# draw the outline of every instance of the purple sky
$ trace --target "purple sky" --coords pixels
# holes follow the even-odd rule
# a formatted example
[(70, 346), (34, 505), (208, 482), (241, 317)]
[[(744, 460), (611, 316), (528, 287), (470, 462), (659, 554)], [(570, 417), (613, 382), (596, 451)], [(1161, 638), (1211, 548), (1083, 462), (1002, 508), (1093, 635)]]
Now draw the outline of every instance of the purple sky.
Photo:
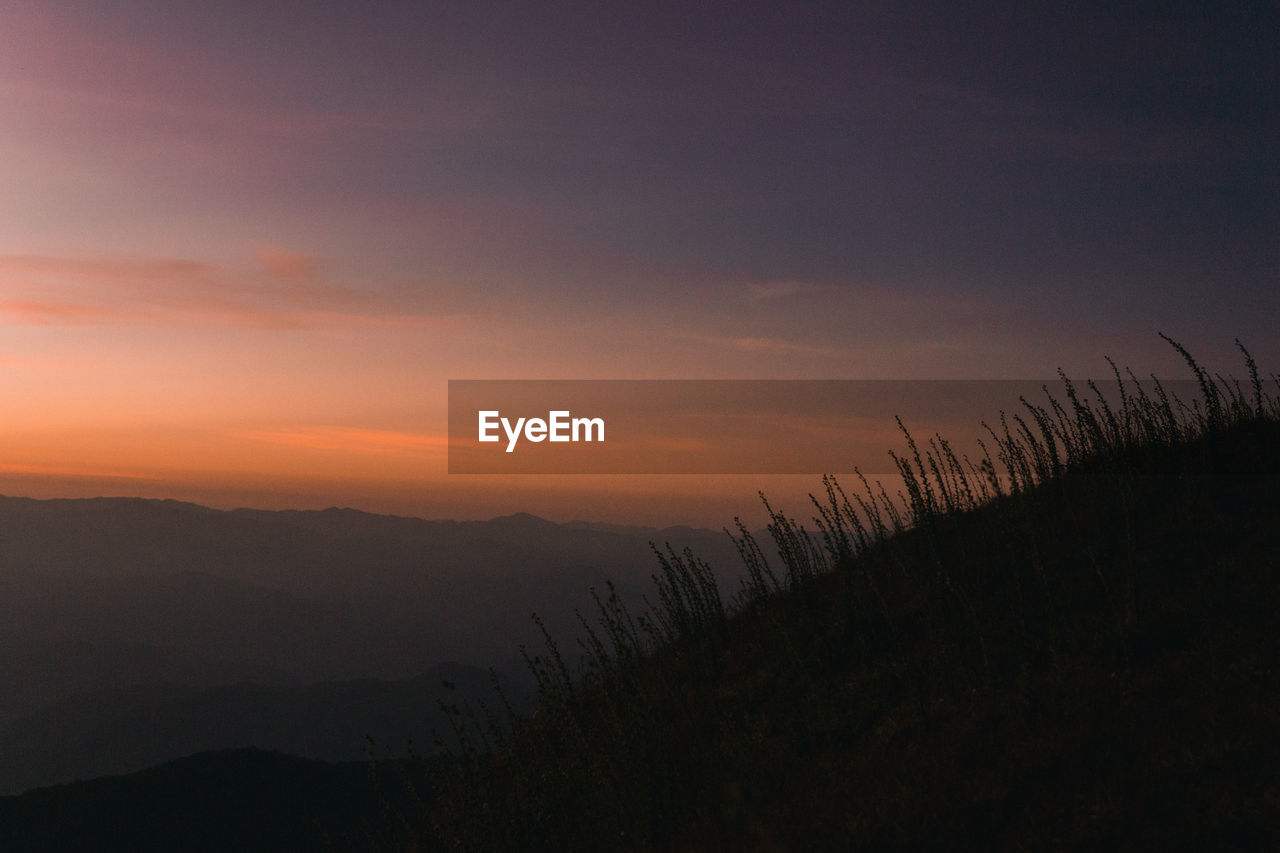
[[(1046, 14), (1028, 4), (872, 3), (96, 3), (0, 1), (0, 393), (18, 404), (0, 429), (0, 491), (40, 493), (40, 477), (62, 477), (59, 493), (132, 492), (142, 483), (215, 503), (253, 499), (225, 484), (322, 470), (327, 486), (294, 478), (290, 495), (390, 509), (449, 515), (447, 498), (429, 505), (375, 497), (391, 472), (403, 472), (397, 496), (419, 479), (448, 494), (432, 439), (441, 435), (447, 378), (971, 378), (1106, 374), (1104, 353), (1138, 370), (1183, 375), (1157, 330), (1173, 335), (1216, 369), (1240, 371), (1232, 340), (1240, 336), (1268, 371), (1280, 361), (1280, 14), (1274, 4), (1085, 4)], [(509, 509), (497, 499), (458, 506), (457, 515)]]

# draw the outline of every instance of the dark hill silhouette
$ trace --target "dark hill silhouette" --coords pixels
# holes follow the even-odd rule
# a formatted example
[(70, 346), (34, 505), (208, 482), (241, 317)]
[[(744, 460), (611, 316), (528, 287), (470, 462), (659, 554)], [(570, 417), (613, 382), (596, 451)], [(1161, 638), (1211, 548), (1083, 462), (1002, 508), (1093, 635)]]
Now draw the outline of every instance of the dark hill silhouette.
[(1200, 398), (1175, 402), (1159, 389), (1131, 384), (1118, 408), (1067, 384), (1065, 400), (997, 420), (988, 457), (968, 467), (941, 442), (908, 442), (900, 455), (904, 506), (885, 505), (874, 488), (830, 489), (810, 510), (817, 548), (794, 519), (775, 511), (770, 532), (784, 558), (764, 561), (748, 535), (740, 539), (752, 590), (747, 600), (727, 606), (698, 560), (669, 559), (663, 569), (659, 606), (636, 631), (636, 615), (607, 602), (595, 614), (592, 667), (576, 675), (549, 644), (533, 663), (539, 679), (539, 706), (492, 755), (472, 749), (415, 830), (422, 847), (492, 850), (1280, 849), (1280, 628), (1280, 401), (1266, 393), (1251, 358), (1248, 384), (1208, 375), (1176, 343), (1198, 378)]
[(237, 851), (271, 853), (294, 851), (387, 849), (391, 836), (385, 813), (387, 805), (408, 809), (405, 779), (414, 780), (416, 765), (384, 763), (377, 771), (380, 783), (375, 785), (367, 762), (328, 763), (257, 749), (242, 749), (198, 754), (127, 776), (104, 778), (33, 791), (20, 797), (0, 797), (0, 849), (11, 851), (58, 851), (64, 853), (175, 851)]
[[(199, 690), (165, 683), (110, 688), (79, 694), (41, 709), (39, 713), (0, 725), (0, 791), (18, 792), (49, 784), (51, 780), (83, 779), (134, 772), (181, 755), (253, 746), (328, 761), (356, 761), (366, 758), (370, 747), (378, 757), (405, 755), (411, 743), (421, 753), (434, 751), (433, 735), (453, 742), (449, 718), (440, 711), (441, 702), (489, 700), (493, 692), (490, 673), (474, 667), (446, 663), (413, 679), (400, 681), (368, 679), (287, 687), (249, 683), (228, 684)], [(530, 694), (526, 686), (507, 682), (503, 691), (517, 707), (528, 708)]]

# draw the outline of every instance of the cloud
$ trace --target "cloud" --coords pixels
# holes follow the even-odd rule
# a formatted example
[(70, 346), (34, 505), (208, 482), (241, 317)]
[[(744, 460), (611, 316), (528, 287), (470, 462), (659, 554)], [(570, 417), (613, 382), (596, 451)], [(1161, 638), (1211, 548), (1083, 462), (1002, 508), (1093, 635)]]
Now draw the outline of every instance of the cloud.
[(738, 337), (729, 340), (730, 345), (737, 350), (760, 353), (797, 354), (821, 356), (831, 358), (847, 357), (846, 352), (837, 348), (813, 346), (794, 342), (779, 338), (769, 337)]
[(312, 257), (273, 246), (260, 252), (254, 270), (247, 272), (192, 260), (164, 258), (72, 258), (24, 255), (0, 255), (0, 289), (9, 297), (0, 302), (0, 322), (21, 325), (66, 325), (219, 326), (265, 329), (299, 329), (342, 326), (407, 326), (436, 325), (453, 319), (451, 315), (408, 312), (382, 303), (369, 294), (328, 284), (319, 278), (317, 263)]
[[(174, 34), (191, 22), (176, 14), (169, 22), (178, 28), (164, 38), (153, 38), (146, 27), (128, 26), (128, 10), (103, 11), (100, 22), (93, 10), (73, 10), (56, 4), (21, 1), (4, 5), (5, 26), (0, 31), (0, 53), (6, 60), (0, 91), (46, 111), (53, 108), (76, 114), (152, 125), (166, 135), (191, 129), (216, 134), (225, 147), (227, 137), (253, 135), (288, 140), (294, 148), (339, 133), (386, 130), (400, 133), (433, 134), (473, 130), (486, 124), (494, 108), (479, 104), (470, 88), (437, 86), (428, 96), (416, 95), (413, 103), (426, 107), (418, 112), (399, 108), (400, 104), (388, 95), (356, 101), (298, 98), (295, 86), (296, 59), (285, 46), (262, 41), (263, 50), (247, 55), (237, 50), (197, 51)], [(325, 49), (343, 47), (345, 39), (332, 40), (323, 28)], [(314, 9), (298, 12), (306, 19), (314, 19)], [(305, 39), (309, 31), (296, 31), (288, 35)], [(206, 30), (201, 37), (218, 38)]]
[(212, 265), (191, 260), (164, 258), (120, 258), (102, 259), (72, 258), (32, 255), (0, 255), (0, 280), (8, 284), (23, 278), (42, 284), (100, 283), (107, 284), (129, 281), (145, 281), (203, 278), (217, 269)]
[(54, 466), (34, 464), (18, 464), (2, 463), (0, 467), (0, 473), (16, 475), (32, 475), (46, 477), (82, 478), (143, 481), (158, 481), (159, 477), (130, 470), (109, 469), (77, 466)]
[(20, 325), (97, 325), (118, 320), (118, 313), (106, 308), (96, 306), (48, 302), (24, 301), (0, 301), (0, 315), (7, 315), (12, 323)]
[(814, 286), (805, 282), (793, 280), (782, 280), (784, 281), (762, 282), (751, 283), (747, 286), (746, 297), (749, 302), (771, 302), (814, 290)]
[(237, 437), (301, 449), (369, 453), (426, 453), (437, 456), (448, 450), (447, 436), (322, 425), (305, 425), (280, 429), (264, 430), (241, 430), (234, 433)]
[(259, 250), (257, 259), (261, 268), (270, 275), (287, 282), (296, 283), (311, 281), (315, 279), (317, 264), (315, 258), (276, 246), (267, 246)]

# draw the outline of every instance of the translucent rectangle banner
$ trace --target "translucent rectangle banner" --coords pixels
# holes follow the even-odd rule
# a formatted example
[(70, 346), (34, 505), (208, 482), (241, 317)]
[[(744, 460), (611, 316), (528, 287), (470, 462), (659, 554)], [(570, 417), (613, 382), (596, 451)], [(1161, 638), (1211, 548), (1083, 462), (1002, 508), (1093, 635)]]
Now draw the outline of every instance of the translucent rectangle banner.
[[(1077, 402), (1070, 401), (1061, 380), (450, 380), (448, 390), (448, 469), (451, 474), (817, 474), (859, 471), (869, 475), (896, 471), (890, 451), (909, 452), (898, 418), (919, 444), (945, 439), (958, 454), (981, 458), (980, 439), (992, 446), (988, 428), (1002, 434), (1002, 412), (1009, 427), (1016, 430), (1015, 414), (1029, 421), (1024, 401), (1049, 408), (1051, 394), (1066, 414), (1077, 404), (1091, 406), (1102, 416), (1104, 405), (1119, 409), (1120, 390), (1116, 381), (1076, 386)], [(1195, 382), (1163, 382), (1164, 391), (1187, 400), (1196, 397)]]

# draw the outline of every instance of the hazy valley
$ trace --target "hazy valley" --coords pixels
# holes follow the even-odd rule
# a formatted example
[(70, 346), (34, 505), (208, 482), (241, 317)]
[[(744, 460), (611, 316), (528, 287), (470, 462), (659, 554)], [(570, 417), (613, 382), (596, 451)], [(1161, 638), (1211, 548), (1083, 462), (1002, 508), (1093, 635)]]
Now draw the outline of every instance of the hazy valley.
[(128, 499), (54, 500), (0, 498), (0, 753), (0, 793), (137, 769), (202, 750), (258, 745), (316, 758), (359, 759), (369, 735), (389, 750), (402, 748), (409, 737), (421, 746), (442, 722), (436, 710), (445, 677), (471, 695), (489, 690), (488, 668), (497, 668), (516, 697), (526, 693), (529, 676), (519, 656), (519, 646), (541, 647), (534, 611), (554, 634), (576, 637), (576, 611), (594, 612), (589, 590), (610, 580), (632, 601), (649, 591), (657, 565), (649, 541), (693, 548), (725, 568), (737, 565), (732, 544), (724, 532), (554, 523), (523, 514), (479, 522), (427, 521), (335, 509), (315, 512), (219, 511), (185, 503)]

